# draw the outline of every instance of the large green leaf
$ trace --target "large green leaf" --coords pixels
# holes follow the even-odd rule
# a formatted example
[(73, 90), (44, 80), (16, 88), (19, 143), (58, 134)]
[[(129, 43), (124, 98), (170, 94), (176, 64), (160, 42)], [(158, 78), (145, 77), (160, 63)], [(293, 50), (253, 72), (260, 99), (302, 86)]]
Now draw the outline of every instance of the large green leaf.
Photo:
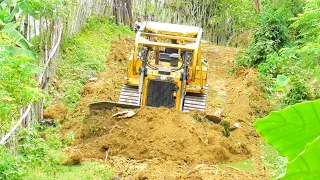
[(36, 54), (33, 52), (32, 51), (17, 47), (8, 45), (0, 45), (0, 49), (2, 49), (6, 50), (9, 54), (11, 56), (20, 56), (29, 57), (34, 59), (36, 58)]
[(15, 16), (19, 11), (19, 6), (15, 6), (11, 13), (10, 14), (10, 15), (5, 18), (4, 21), (7, 23), (11, 22)]
[(17, 24), (15, 22), (11, 22), (7, 24), (5, 24), (5, 26), (2, 31), (3, 32), (9, 32), (13, 30), (17, 27)]
[(297, 156), (297, 158), (287, 164), (287, 171), (284, 177), (279, 177), (285, 180), (297, 179), (302, 180), (311, 180), (320, 179), (320, 152), (319, 154), (320, 146), (320, 135), (316, 140), (306, 146), (305, 150)]
[(282, 87), (286, 86), (289, 82), (290, 78), (284, 75), (277, 75), (277, 84)]
[(2, 2), (9, 6), (13, 5), (18, 1), (14, 0), (5, 0)]
[(312, 102), (306, 102), (292, 106), (278, 112), (273, 112), (268, 116), (264, 118), (257, 120), (254, 125), (259, 133), (265, 138), (267, 142), (273, 146), (278, 150), (280, 154), (288, 158), (289, 161), (293, 160), (296, 156), (304, 150), (306, 144), (312, 142), (319, 136), (320, 132), (320, 100)]
[(6, 25), (2, 31), (1, 32), (8, 37), (10, 41), (14, 42), (15, 44), (25, 49), (29, 50), (31, 45), (15, 28), (17, 27), (16, 23), (12, 22), (7, 24)]

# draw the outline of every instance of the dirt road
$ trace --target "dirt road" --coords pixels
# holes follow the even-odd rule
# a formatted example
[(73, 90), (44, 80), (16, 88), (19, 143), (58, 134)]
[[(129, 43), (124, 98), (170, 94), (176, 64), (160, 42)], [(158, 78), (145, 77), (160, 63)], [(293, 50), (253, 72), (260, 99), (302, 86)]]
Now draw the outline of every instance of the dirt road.
[[(84, 87), (83, 96), (75, 109), (68, 114), (71, 120), (64, 123), (61, 130), (64, 137), (71, 133), (76, 135), (76, 140), (73, 146), (65, 150), (70, 153), (79, 153), (83, 161), (90, 160), (101, 161), (114, 170), (118, 177), (126, 179), (266, 179), (270, 176), (261, 164), (258, 143), (261, 139), (251, 125), (259, 113), (266, 111), (269, 104), (260, 95), (256, 72), (251, 69), (236, 70), (232, 60), (236, 55), (236, 50), (232, 48), (221, 47), (208, 43), (203, 44), (204, 51), (203, 56), (208, 60), (210, 67), (208, 74), (209, 92), (207, 108), (207, 114), (214, 114), (217, 110), (221, 110), (225, 120), (232, 124), (237, 123), (241, 126), (230, 133), (230, 138), (223, 135), (224, 127), (204, 119), (204, 114), (195, 112), (183, 113), (175, 110), (142, 108), (137, 111), (137, 115), (130, 119), (121, 120), (110, 117), (118, 110), (107, 111), (89, 112), (87, 106), (90, 102), (110, 100), (117, 101), (120, 91), (122, 80), (126, 73), (126, 60), (122, 56), (129, 53), (133, 43), (131, 39), (113, 41), (113, 48), (111, 54), (107, 60), (107, 70), (100, 74), (96, 82), (91, 82)], [(238, 168), (235, 163), (239, 163), (245, 168)]]

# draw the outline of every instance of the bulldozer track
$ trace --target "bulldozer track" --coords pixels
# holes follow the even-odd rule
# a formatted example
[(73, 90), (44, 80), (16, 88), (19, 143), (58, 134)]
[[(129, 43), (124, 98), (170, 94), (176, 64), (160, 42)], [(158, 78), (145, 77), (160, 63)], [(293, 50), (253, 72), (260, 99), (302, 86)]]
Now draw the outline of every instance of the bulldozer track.
[[(187, 93), (184, 99), (184, 104), (182, 110), (182, 111), (187, 112), (189, 112), (193, 110), (205, 111), (206, 109), (206, 103), (207, 97), (208, 85), (206, 85), (205, 90), (206, 88), (206, 93), (204, 94), (199, 94)], [(138, 87), (133, 86), (123, 85), (121, 91), (118, 103), (131, 105), (135, 105), (135, 106), (139, 105), (139, 98)]]
[(123, 85), (121, 91), (118, 103), (132, 105), (139, 105), (139, 96), (138, 87), (133, 86)]
[(206, 104), (208, 89), (208, 85), (205, 86), (206, 92), (205, 94), (201, 94), (187, 93), (184, 99), (184, 102), (182, 110), (184, 112), (189, 112), (193, 110), (205, 111), (206, 109)]

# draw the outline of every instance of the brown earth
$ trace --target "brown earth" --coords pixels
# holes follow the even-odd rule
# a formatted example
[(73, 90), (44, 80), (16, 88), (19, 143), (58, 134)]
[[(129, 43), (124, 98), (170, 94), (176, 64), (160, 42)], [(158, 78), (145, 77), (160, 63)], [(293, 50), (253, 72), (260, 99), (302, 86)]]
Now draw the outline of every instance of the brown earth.
[(111, 156), (118, 155), (124, 156), (128, 158), (140, 160), (157, 158), (170, 161), (174, 161), (181, 164), (185, 163), (189, 165), (196, 165), (200, 163), (217, 163), (221, 161), (232, 161), (244, 159), (250, 157), (250, 151), (245, 144), (234, 143), (222, 135), (223, 127), (208, 121), (199, 122), (195, 119), (193, 114), (182, 113), (173, 109), (159, 109), (141, 108), (133, 118), (119, 120), (110, 116), (118, 110), (101, 112), (92, 112), (92, 115), (87, 116), (85, 124), (82, 128), (80, 136), (81, 138), (79, 146), (83, 153), (85, 158), (95, 158), (104, 159), (107, 154)]
[(68, 112), (68, 111), (65, 105), (60, 103), (54, 103), (52, 104), (45, 110), (43, 114), (44, 118), (48, 118), (56, 120), (61, 120), (62, 122), (65, 118)]
[(72, 165), (77, 165), (81, 163), (83, 156), (80, 150), (71, 148), (68, 148), (63, 151), (67, 154), (67, 159), (65, 159), (62, 163), (63, 165), (67, 165), (71, 166)]
[[(236, 70), (232, 60), (236, 55), (236, 49), (217, 46), (210, 43), (204, 43), (203, 56), (208, 60), (210, 67), (208, 74), (209, 94), (207, 105), (207, 114), (214, 114), (218, 110), (222, 110), (226, 120), (232, 124), (236, 122), (240, 124), (240, 128), (233, 130), (229, 138), (222, 135), (223, 127), (198, 117), (205, 117), (200, 113), (185, 113), (163, 108), (158, 109), (144, 108), (139, 109), (134, 117), (127, 119), (116, 119), (110, 116), (122, 109), (114, 109), (110, 111), (89, 111), (88, 104), (97, 101), (117, 101), (122, 83), (122, 79), (126, 74), (126, 62), (113, 55), (115, 53), (127, 55), (130, 50), (132, 40), (113, 41), (112, 54), (108, 58), (106, 71), (100, 74), (97, 81), (88, 84), (84, 87), (83, 96), (75, 109), (69, 113), (71, 120), (63, 124), (61, 131), (64, 137), (73, 132), (76, 136), (75, 149), (79, 149), (84, 160), (102, 161), (109, 167), (115, 170), (118, 176), (125, 179), (268, 179), (269, 175), (260, 163), (260, 153), (257, 144), (261, 139), (251, 125), (258, 115), (268, 110), (268, 102), (260, 96), (260, 89), (257, 83), (257, 74), (254, 69), (248, 69)], [(253, 159), (253, 169), (249, 172), (231, 166), (229, 162), (238, 162), (249, 158)], [(119, 48), (118, 44), (122, 44), (123, 48)], [(124, 46), (123, 42), (129, 44)]]
[[(134, 43), (134, 39), (132, 38), (127, 38), (120, 41), (117, 40), (113, 40), (111, 43), (111, 52), (108, 58), (110, 60), (117, 61), (127, 61), (128, 57), (128, 55), (130, 55), (132, 50), (131, 48), (133, 47)], [(107, 61), (109, 62), (111, 61)]]

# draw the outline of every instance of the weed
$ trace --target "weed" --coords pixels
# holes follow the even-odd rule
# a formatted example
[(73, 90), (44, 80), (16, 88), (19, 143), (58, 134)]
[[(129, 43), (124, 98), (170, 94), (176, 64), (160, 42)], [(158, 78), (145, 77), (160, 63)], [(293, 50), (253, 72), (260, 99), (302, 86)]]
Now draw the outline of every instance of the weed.
[(67, 134), (67, 135), (65, 139), (65, 143), (68, 145), (73, 145), (75, 140), (75, 133), (71, 131)]
[(42, 161), (42, 160), (45, 156), (48, 149), (48, 147), (45, 143), (44, 139), (40, 137), (39, 133), (33, 128), (29, 129), (24, 129), (20, 135), (19, 142), (19, 146), (18, 150), (25, 163), (37, 164), (38, 163)]
[(21, 165), (20, 161), (18, 161), (17, 157), (13, 157), (4, 146), (1, 145), (0, 148), (0, 179), (4, 179), (4, 180), (8, 179), (12, 180), (21, 179), (25, 174), (25, 172)]
[(223, 120), (223, 122), (222, 120), (220, 124), (224, 127), (224, 131), (223, 132), (224, 136), (229, 137), (230, 135), (231, 130), (230, 129), (231, 125), (230, 127), (230, 122)]
[(309, 88), (301, 82), (299, 81), (295, 81), (297, 82), (294, 82), (290, 90), (286, 93), (284, 95), (281, 100), (284, 107), (298, 103), (302, 102), (311, 98), (308, 97), (310, 97)]
[(92, 134), (94, 134), (97, 130), (96, 126), (94, 125), (90, 125), (89, 127), (91, 135)]

